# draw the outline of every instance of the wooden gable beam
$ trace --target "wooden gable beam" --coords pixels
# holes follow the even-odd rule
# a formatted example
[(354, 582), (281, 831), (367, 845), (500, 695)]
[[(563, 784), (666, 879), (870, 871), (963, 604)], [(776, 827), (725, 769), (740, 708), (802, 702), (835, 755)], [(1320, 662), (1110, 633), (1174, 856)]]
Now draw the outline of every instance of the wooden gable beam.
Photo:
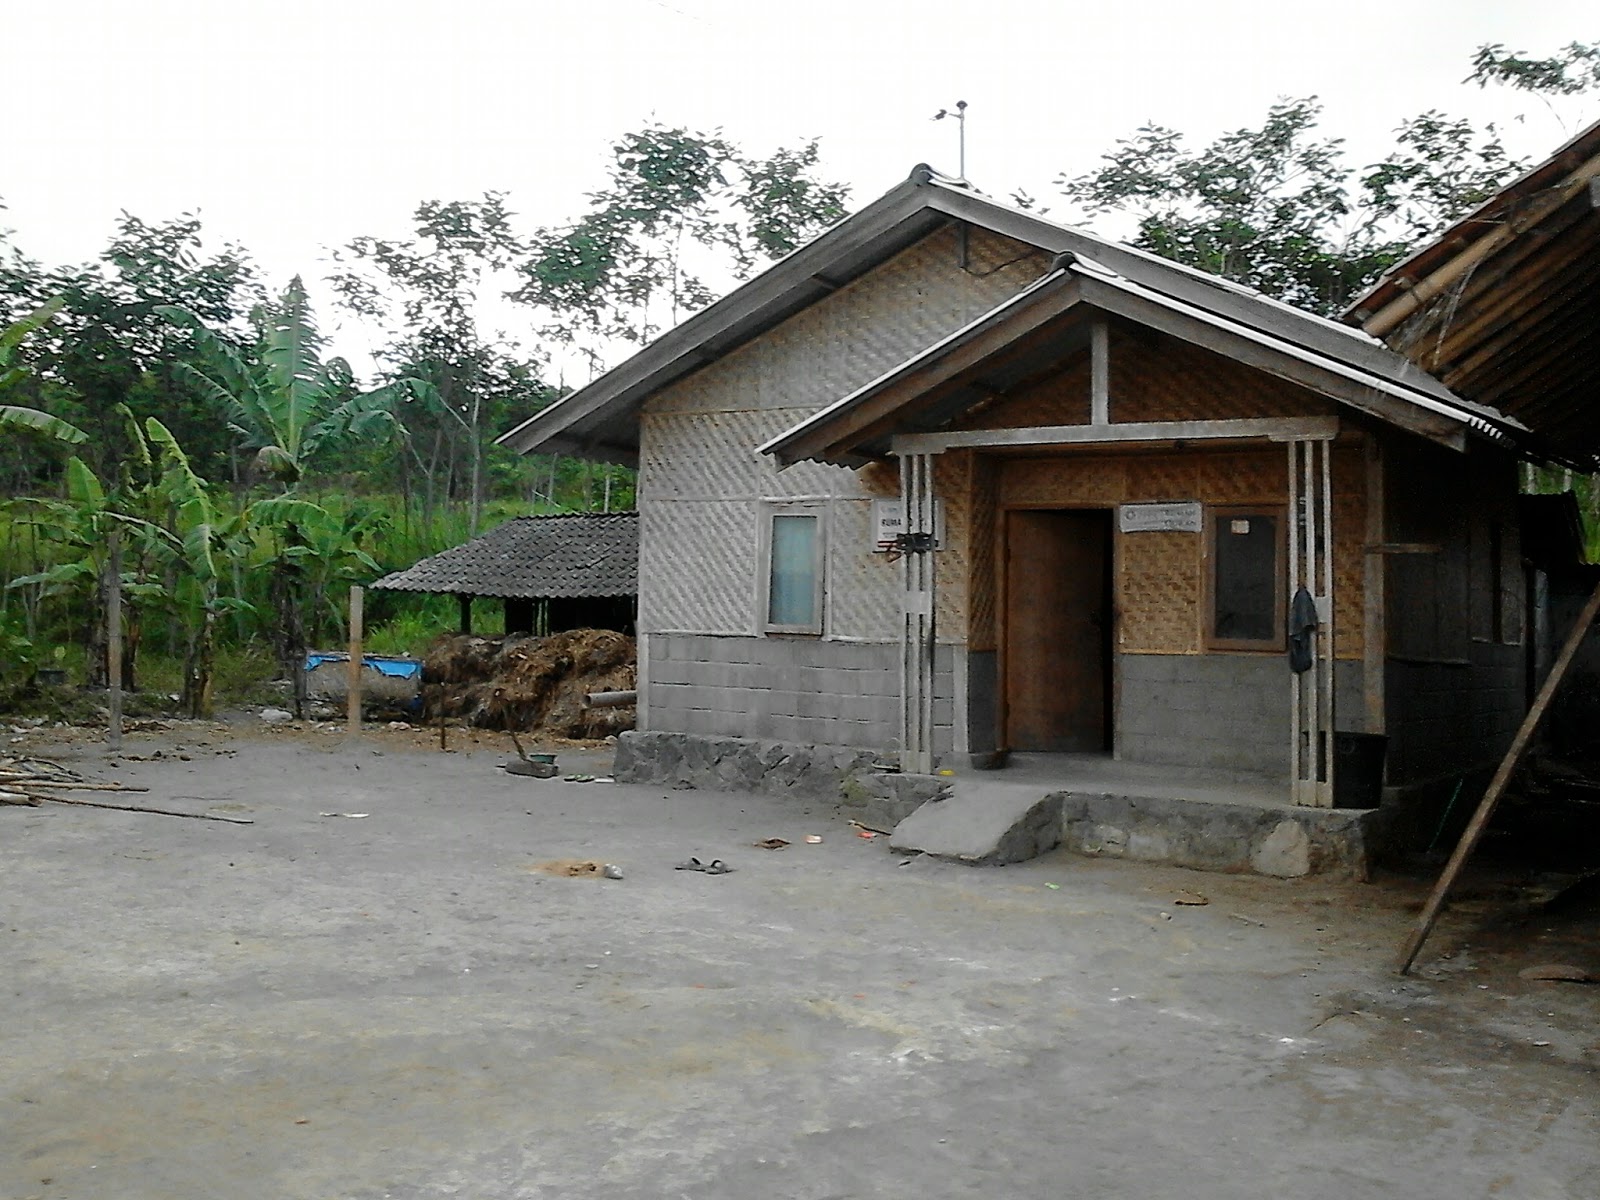
[(1457, 450), (1465, 449), (1464, 425), (1459, 421), (1390, 395), (1380, 389), (1263, 344), (1251, 338), (1194, 317), (1108, 283), (1085, 277), (1080, 280), (1085, 302), (1305, 388), (1391, 424)]
[(940, 453), (955, 449), (1013, 449), (1067, 445), (1079, 446), (1155, 442), (1160, 443), (1211, 440), (1329, 441), (1337, 436), (1340, 422), (1334, 417), (1170, 421), (1010, 428), (897, 435), (892, 442), (895, 455)]

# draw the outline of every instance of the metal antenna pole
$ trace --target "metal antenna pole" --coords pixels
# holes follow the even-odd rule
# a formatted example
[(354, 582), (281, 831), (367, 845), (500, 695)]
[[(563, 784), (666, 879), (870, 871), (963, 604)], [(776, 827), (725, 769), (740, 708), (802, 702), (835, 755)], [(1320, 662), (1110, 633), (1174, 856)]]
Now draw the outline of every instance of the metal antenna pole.
[(936, 121), (949, 117), (954, 117), (958, 123), (958, 175), (961, 180), (966, 181), (965, 156), (965, 116), (968, 105), (965, 100), (958, 100), (955, 105), (955, 112), (943, 108), (931, 118)]
[(965, 157), (965, 114), (968, 103), (963, 100), (958, 100), (956, 104), (957, 111), (959, 151), (958, 149), (959, 175), (962, 180), (966, 180)]

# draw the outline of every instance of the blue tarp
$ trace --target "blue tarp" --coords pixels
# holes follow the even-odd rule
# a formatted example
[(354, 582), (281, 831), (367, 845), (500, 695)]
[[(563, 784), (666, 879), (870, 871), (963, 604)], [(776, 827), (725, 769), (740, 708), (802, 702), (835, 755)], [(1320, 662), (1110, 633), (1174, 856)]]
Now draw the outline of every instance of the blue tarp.
[[(407, 679), (419, 676), (423, 665), (419, 660), (381, 656), (364, 656), (362, 660), (363, 667), (373, 669), (388, 677)], [(326, 663), (346, 664), (349, 660), (349, 654), (308, 654), (305, 663), (305, 670), (309, 672)]]

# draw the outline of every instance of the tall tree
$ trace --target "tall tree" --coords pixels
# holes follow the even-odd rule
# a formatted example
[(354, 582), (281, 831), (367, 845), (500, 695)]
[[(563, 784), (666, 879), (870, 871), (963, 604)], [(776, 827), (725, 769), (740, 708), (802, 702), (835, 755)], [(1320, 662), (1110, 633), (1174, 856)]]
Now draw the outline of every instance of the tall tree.
[[(1056, 180), (1063, 193), (1091, 218), (1115, 214), (1135, 220), (1134, 244), (1318, 312), (1336, 312), (1421, 241), (1484, 201), (1526, 165), (1507, 151), (1496, 125), (1476, 126), (1432, 109), (1399, 124), (1393, 152), (1358, 170), (1348, 165), (1341, 140), (1318, 133), (1322, 110), (1315, 97), (1283, 100), (1272, 106), (1259, 127), (1230, 131), (1199, 150), (1189, 150), (1181, 132), (1151, 123), (1116, 144), (1093, 171)], [(1544, 95), (1573, 95), (1600, 83), (1600, 45), (1572, 44), (1549, 59), (1535, 59), (1490, 45), (1478, 50), (1469, 82), (1503, 84)]]
[(489, 288), (505, 285), (502, 277), (525, 253), (501, 194), (489, 191), (480, 200), (424, 203), (415, 211), (413, 236), (401, 239), (357, 237), (335, 256), (342, 266), (330, 280), (351, 311), (384, 324), (389, 340), (379, 353), (391, 375), (419, 380), (430, 386), (399, 414), (409, 430), (411, 452), (424, 474), (425, 511), (431, 511), (441, 451), (449, 447), (447, 474), (454, 480), (457, 457), (465, 457), (471, 532), (477, 532), (485, 496), (485, 460), (505, 409), (535, 407), (551, 398), (539, 380), (539, 365), (484, 329), (479, 316)]
[(1278, 101), (1259, 127), (1230, 131), (1198, 151), (1189, 151), (1178, 131), (1150, 123), (1116, 145), (1093, 172), (1057, 180), (1064, 193), (1092, 217), (1121, 212), (1137, 220), (1134, 245), (1250, 286), (1315, 312), (1333, 312), (1401, 257), (1419, 236), (1472, 208), (1519, 167), (1492, 127), (1482, 132), (1432, 111), (1406, 122), (1397, 131), (1397, 151), (1358, 173), (1345, 164), (1342, 140), (1318, 135), (1322, 108), (1314, 97)]
[(10, 269), (0, 270), (0, 305), (32, 307), (57, 297), (62, 304), (58, 317), (34, 339), (28, 354), (33, 371), (24, 402), (70, 421), (90, 434), (84, 454), (102, 478), (115, 475), (115, 464), (133, 449), (127, 443), (128, 425), (117, 408), (124, 404), (141, 419), (155, 414), (183, 441), (198, 464), (214, 478), (228, 473), (231, 440), (200, 400), (178, 382), (175, 365), (183, 358), (184, 339), (158, 311), (164, 304), (185, 307), (229, 338), (242, 334), (246, 315), (260, 296), (253, 265), (238, 245), (207, 246), (198, 216), (191, 214), (153, 223), (124, 212), (106, 249), (94, 262), (51, 270), (13, 256)]
[[(301, 279), (295, 276), (280, 300), (257, 309), (255, 344), (243, 351), (212, 331), (192, 311), (163, 305), (159, 313), (190, 334), (200, 365), (181, 363), (178, 370), (200, 396), (225, 416), (229, 428), (254, 449), (257, 472), (281, 485), (282, 493), (276, 503), (258, 502), (251, 510), (272, 544), (271, 595), (278, 615), (273, 634), (280, 666), (295, 683), (294, 710), (300, 713), (304, 699), (303, 661), (309, 624), (314, 631), (320, 580), (329, 562), (345, 555), (356, 532), (340, 527), (344, 539), (322, 536), (330, 522), (338, 524), (325, 509), (293, 495), (320, 456), (378, 441), (393, 442), (403, 432), (392, 411), (397, 402), (423, 388), (416, 380), (400, 380), (367, 392), (357, 391), (349, 365), (341, 358), (322, 360), (321, 343)], [(207, 621), (215, 621), (214, 596), (202, 596)], [(185, 461), (175, 479), (193, 474)]]
[(845, 215), (846, 187), (819, 177), (817, 142), (781, 149), (765, 159), (746, 154), (719, 134), (651, 124), (614, 144), (607, 187), (589, 197), (589, 211), (569, 226), (542, 230), (532, 241), (532, 252), (522, 265), (523, 283), (513, 296), (550, 314), (542, 332), (552, 340), (576, 347), (598, 366), (611, 342), (643, 343), (715, 298), (712, 276), (741, 279), (762, 263), (787, 253)]

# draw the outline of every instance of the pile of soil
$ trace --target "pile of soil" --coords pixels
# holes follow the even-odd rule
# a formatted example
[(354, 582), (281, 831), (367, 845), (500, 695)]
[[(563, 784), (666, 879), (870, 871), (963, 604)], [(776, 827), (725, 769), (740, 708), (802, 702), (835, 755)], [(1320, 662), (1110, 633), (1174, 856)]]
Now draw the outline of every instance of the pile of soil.
[(635, 710), (633, 706), (589, 709), (585, 695), (591, 692), (633, 690), (636, 685), (636, 647), (633, 639), (611, 630), (579, 629), (541, 637), (486, 638), (466, 635), (446, 635), (436, 640), (425, 655), (423, 669), (423, 697), (428, 716), (464, 719), (474, 726), (576, 739), (600, 738), (634, 727)]

